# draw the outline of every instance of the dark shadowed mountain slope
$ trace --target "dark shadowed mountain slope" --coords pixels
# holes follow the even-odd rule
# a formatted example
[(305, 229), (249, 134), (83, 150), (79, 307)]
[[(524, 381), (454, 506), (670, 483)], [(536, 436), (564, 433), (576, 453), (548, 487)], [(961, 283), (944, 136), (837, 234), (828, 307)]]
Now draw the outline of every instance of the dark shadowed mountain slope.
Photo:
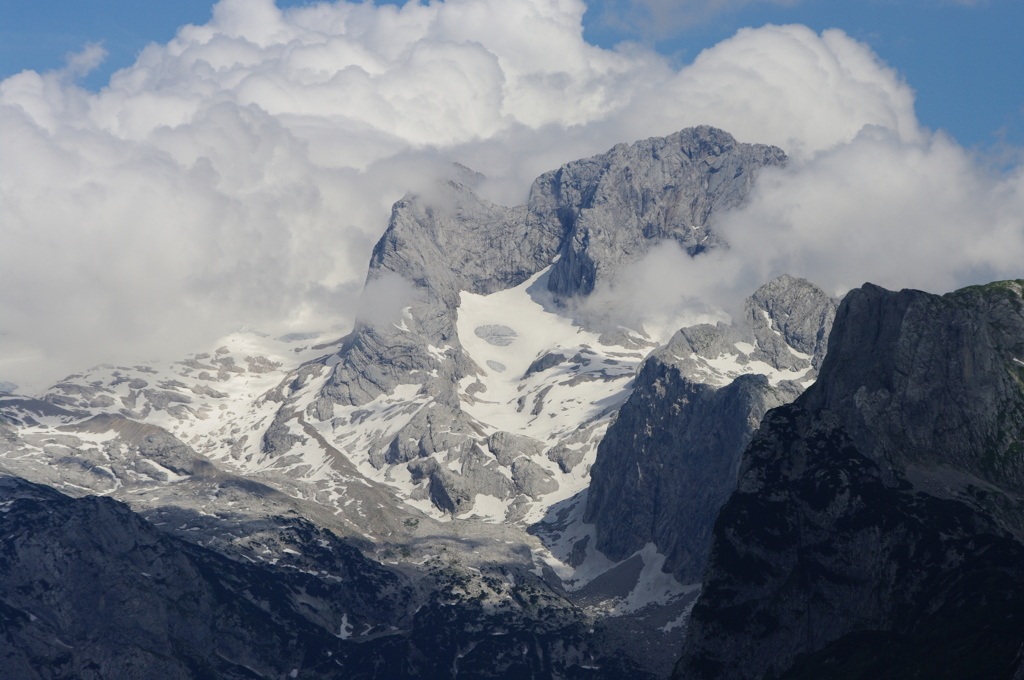
[(423, 566), (432, 575), (417, 584), (363, 557), (356, 549), (303, 521), (280, 518), (303, 552), (291, 551), (305, 568), (232, 559), (162, 532), (117, 500), (93, 496), (74, 498), (15, 477), (1, 476), (0, 491), (0, 677), (12, 680), (94, 678), (98, 680), (253, 678), (355, 678), (377, 680), (472, 678), (569, 678), (611, 680), (622, 677), (653, 678), (634, 663), (603, 650), (592, 619), (554, 593), (524, 569), (499, 565), (476, 579), (453, 563)]
[(738, 488), (716, 520), (711, 558), (702, 595), (693, 610), (689, 633), (675, 678), (1019, 678), (1024, 637), (1024, 546), (1019, 542), (1022, 507), (1020, 477), (1024, 436), (1024, 282), (1003, 282), (938, 296), (915, 291), (890, 292), (869, 284), (848, 294), (839, 308), (818, 382), (792, 404), (769, 412), (743, 458)]
[(352, 620), (374, 621), (401, 612), (401, 580), (326, 533), (318, 537), (330, 559), (320, 559), (322, 569), (338, 568), (332, 583), (295, 571), (238, 562), (164, 534), (115, 499), (91, 496), (74, 499), (45, 487), (7, 476), (0, 478), (0, 523), (3, 529), (0, 556), (0, 676), (7, 678), (221, 678), (284, 677), (299, 668), (305, 677), (333, 677), (332, 655), (342, 644), (329, 627), (347, 620), (339, 608), (350, 612)]
[[(622, 560), (652, 541), (667, 558), (665, 567), (685, 583), (699, 582), (705, 570), (714, 518), (734, 489), (741, 454), (767, 410), (794, 400), (815, 377), (838, 301), (805, 280), (782, 276), (763, 286), (746, 303), (746, 314), (738, 325), (701, 325), (680, 330), (667, 346), (656, 351), (643, 363), (631, 395), (601, 443), (593, 469), (584, 520), (595, 525), (597, 548), (614, 560)], [(756, 371), (736, 376), (742, 370)]]

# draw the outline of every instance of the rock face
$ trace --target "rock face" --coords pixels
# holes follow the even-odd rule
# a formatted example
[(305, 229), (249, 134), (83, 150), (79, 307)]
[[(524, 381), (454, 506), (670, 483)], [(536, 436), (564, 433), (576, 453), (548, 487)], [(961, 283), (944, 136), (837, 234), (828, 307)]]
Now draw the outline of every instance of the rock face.
[(1012, 678), (1021, 674), (1020, 640), (1024, 638), (1024, 555), (1020, 467), (1024, 464), (1024, 281), (964, 289), (941, 297), (916, 291), (889, 292), (870, 284), (849, 293), (840, 305), (818, 381), (793, 403), (770, 412), (744, 455), (738, 487), (716, 521), (713, 548), (702, 595), (693, 609), (689, 633), (675, 678), (903, 678), (907, 677)]
[(636, 379), (634, 391), (597, 449), (584, 521), (595, 524), (598, 549), (614, 560), (624, 559), (652, 541), (667, 558), (665, 568), (685, 583), (699, 582), (706, 566), (712, 527), (719, 510), (734, 489), (741, 454), (767, 410), (794, 400), (816, 375), (838, 302), (805, 280), (782, 276), (763, 286), (747, 301), (742, 322), (732, 326), (701, 325), (680, 330), (669, 344), (648, 357)]
[[(693, 254), (722, 243), (712, 227), (715, 213), (740, 205), (761, 168), (785, 164), (785, 154), (776, 147), (738, 143), (730, 134), (706, 126), (614, 148), (604, 154), (568, 164), (535, 180), (527, 204), (507, 209), (478, 198), (471, 189), (478, 178), (467, 172), (440, 185), (432, 196), (408, 196), (395, 204), (387, 230), (372, 253), (362, 314), (353, 332), (344, 340), (317, 399), (305, 408), (306, 417), (325, 423), (340, 409), (365, 406), (402, 388), (415, 387), (418, 411), (403, 428), (364, 445), (372, 464), (381, 471), (400, 464), (417, 480), (429, 480), (430, 492), (421, 492), (438, 508), (458, 515), (473, 507), (474, 491), (483, 489), (455, 468), (468, 469), (503, 501), (521, 496), (536, 498), (540, 490), (555, 488), (523, 462), (509, 485), (504, 481), (511, 469), (499, 470), (482, 462), (487, 453), (482, 436), (500, 428), (467, 415), (463, 402), (491, 398), (465, 389), (462, 383), (488, 371), (505, 372), (503, 361), (473, 361), (457, 329), (461, 294), (486, 295), (516, 287), (550, 266), (544, 285), (557, 302), (589, 294), (597, 281), (611, 278), (662, 240), (674, 240)], [(287, 425), (297, 408), (286, 398), (276, 419), (264, 438), (262, 453), (281, 457), (302, 440)], [(515, 330), (503, 324), (490, 323), (474, 328), (475, 337), (501, 348), (517, 342)], [(565, 354), (549, 353), (529, 367), (522, 379), (556, 366)], [(380, 313), (382, 290), (402, 299), (390, 316)], [(551, 458), (570, 471), (578, 462), (568, 453)], [(536, 397), (528, 414), (540, 417), (546, 392)], [(436, 465), (416, 460), (440, 454)]]
[(459, 347), (452, 323), (460, 290), (484, 295), (518, 285), (557, 259), (548, 282), (551, 291), (562, 296), (588, 295), (599, 278), (613, 276), (622, 265), (643, 255), (653, 245), (668, 238), (678, 241), (693, 254), (722, 242), (710, 227), (712, 213), (740, 205), (762, 166), (785, 164), (785, 153), (775, 147), (739, 143), (726, 132), (705, 126), (629, 145), (621, 144), (602, 155), (568, 164), (535, 180), (527, 204), (508, 209), (477, 198), (469, 185), (449, 180), (434, 197), (408, 196), (394, 206), (388, 229), (373, 251), (368, 282), (393, 274), (414, 285), (419, 295), (412, 307), (413, 334), (395, 330), (393, 323), (377, 324), (363, 322), (346, 342), (325, 394), (337, 404), (361, 404), (409, 380), (409, 372), (433, 370), (438, 362), (426, 349), (426, 345)]
[(613, 275), (622, 265), (643, 255), (652, 245), (671, 238), (693, 255), (723, 243), (711, 226), (713, 213), (737, 206), (744, 200), (760, 168), (785, 164), (785, 154), (776, 147), (738, 143), (729, 133), (704, 126), (684, 130), (664, 138), (652, 138), (632, 145), (620, 144), (601, 156), (574, 162), (540, 177), (534, 184), (530, 206), (558, 216), (564, 230), (549, 285), (558, 296), (589, 295), (598, 280)]
[(1024, 415), (1021, 398), (1021, 382), (1024, 377), (1024, 325), (1020, 282), (1001, 282), (937, 297), (911, 290), (894, 294), (869, 284), (849, 300), (838, 323), (840, 334), (836, 339), (837, 355), (822, 370), (821, 387), (808, 395), (807, 409), (832, 411), (841, 419), (856, 447), (884, 466), (928, 470), (943, 466), (977, 477), (1015, 494), (1024, 494)]
[[(468, 185), (448, 180), (432, 198), (408, 196), (394, 205), (388, 228), (373, 250), (368, 277), (369, 289), (376, 280), (401, 280), (411, 285), (407, 315), (377, 323), (364, 318), (342, 346), (341, 359), (323, 393), (337, 405), (362, 405), (410, 380), (419, 383), (436, 368), (445, 370), (437, 379), (429, 382), (433, 392), (451, 391), (451, 383), (472, 370), (460, 361), (455, 321), (460, 291), (486, 294), (518, 285), (551, 262), (561, 237), (561, 227), (554, 215), (530, 209), (529, 205), (507, 208), (478, 199)], [(450, 348), (454, 361), (444, 361), (429, 351), (429, 347)], [(397, 325), (404, 320), (405, 330)]]

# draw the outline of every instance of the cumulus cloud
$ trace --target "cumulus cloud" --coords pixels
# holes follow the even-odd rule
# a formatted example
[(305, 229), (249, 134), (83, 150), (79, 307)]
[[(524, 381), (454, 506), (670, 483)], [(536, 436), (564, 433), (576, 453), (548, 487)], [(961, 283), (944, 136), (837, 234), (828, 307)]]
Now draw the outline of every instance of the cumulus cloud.
[[(658, 248), (658, 271), (676, 271), (671, 297), (653, 295), (648, 317), (791, 266), (830, 285), (856, 285), (858, 270), (884, 283), (904, 280), (935, 287), (1009, 269), (1019, 233), (1019, 175), (989, 176), (957, 145), (918, 126), (911, 89), (867, 48), (839, 31), (814, 32), (801, 26), (747, 28), (678, 69), (652, 51), (634, 45), (606, 51), (583, 40), (583, 0), (452, 0), (394, 5), (323, 3), (281, 11), (269, 0), (220, 0), (208, 24), (182, 27), (170, 43), (150, 45), (98, 93), (77, 88), (72, 77), (99, 63), (103, 48), (88, 45), (58, 73), (24, 72), (0, 82), (0, 378), (35, 385), (100, 360), (175, 354), (245, 324), (274, 332), (346, 326), (354, 318), (372, 246), (385, 227), (391, 204), (409, 190), (422, 191), (455, 160), (486, 174), (485, 197), (507, 204), (520, 203), (536, 174), (611, 146), (704, 123), (727, 129), (743, 141), (778, 144), (794, 158), (787, 171), (767, 175), (748, 208), (722, 225), (734, 245), (730, 254), (677, 262), (678, 253)], [(918, 267), (902, 267), (892, 245), (908, 243), (927, 215), (944, 236), (928, 243)], [(647, 285), (637, 278), (619, 288), (638, 298)], [(931, 190), (939, 194), (926, 211), (914, 210)], [(871, 247), (888, 247), (885, 257), (869, 260)], [(840, 251), (850, 264), (828, 266)], [(831, 214), (827, 192), (838, 194)]]
[(803, 158), (853, 139), (867, 125), (890, 129), (904, 142), (918, 142), (924, 134), (915, 117), (912, 91), (894, 70), (885, 64), (865, 45), (832, 28), (819, 35), (804, 26), (766, 26), (759, 29), (742, 29), (734, 36), (699, 54), (694, 61), (661, 86), (637, 99), (627, 123), (636, 130), (648, 127), (664, 131), (682, 119), (688, 125), (711, 124), (729, 131), (743, 141), (772, 144), (782, 147), (792, 157)]
[(753, 282), (785, 272), (801, 275), (839, 293), (868, 281), (892, 288), (914, 287), (943, 292), (962, 285), (1000, 278), (1020, 278), (1024, 273), (1024, 175), (1020, 168), (1003, 176), (992, 172), (944, 134), (933, 135), (910, 145), (883, 128), (867, 128), (855, 139), (780, 172), (770, 172), (756, 188), (749, 206), (725, 218), (722, 228), (736, 256), (746, 263), (746, 276)]
[(664, 241), (652, 247), (646, 255), (624, 266), (614, 278), (599, 280), (589, 298), (571, 302), (573, 316), (580, 324), (599, 332), (610, 331), (622, 327), (641, 331), (654, 342), (666, 343), (679, 328), (701, 323), (728, 322), (738, 299), (751, 291), (740, 291), (743, 263), (732, 251), (717, 248), (691, 258), (675, 241)]

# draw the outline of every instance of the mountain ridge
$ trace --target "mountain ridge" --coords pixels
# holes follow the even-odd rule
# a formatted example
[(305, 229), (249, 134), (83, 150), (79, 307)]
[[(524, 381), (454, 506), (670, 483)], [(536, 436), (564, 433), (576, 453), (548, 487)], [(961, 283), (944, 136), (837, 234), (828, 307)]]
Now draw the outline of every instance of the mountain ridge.
[[(0, 464), (8, 472), (79, 497), (104, 494), (123, 501), (155, 531), (248, 567), (246, 574), (301, 574), (306, 591), (328, 592), (335, 585), (322, 544), (344, 543), (354, 571), (402, 584), (394, 609), (380, 608), (376, 618), (287, 594), (262, 608), (285, 622), (284, 639), (309, 623), (333, 653), (330, 663), (356, 677), (449, 677), (453, 669), (480, 677), (654, 678), (713, 669), (751, 611), (784, 653), (773, 662), (761, 651), (733, 655), (736, 667), (807, 677), (827, 671), (834, 654), (862, 663), (856, 635), (876, 636), (897, 669), (951, 630), (898, 628), (923, 610), (915, 596), (941, 591), (949, 570), (928, 568), (890, 588), (894, 604), (858, 595), (850, 584), (792, 591), (783, 601), (836, 619), (809, 637), (799, 612), (774, 610), (768, 586), (751, 587), (729, 569), (738, 564), (762, 568), (768, 582), (788, 567), (853, 578), (800, 543), (813, 533), (824, 546), (843, 503), (826, 497), (847, 487), (856, 508), (842, 521), (871, 527), (871, 498), (896, 515), (888, 541), (870, 543), (869, 529), (836, 546), (855, 573), (856, 547), (874, 546), (892, 568), (910, 574), (899, 552), (917, 544), (937, 564), (984, 536), (993, 556), (971, 562), (999, 577), (957, 581), (950, 609), (975, 622), (964, 593), (1001, 593), (1013, 604), (1014, 560), (1024, 512), (1013, 494), (1021, 476), (1015, 449), (1022, 423), (1013, 401), (1020, 380), (1019, 283), (994, 284), (940, 298), (915, 291), (891, 295), (867, 285), (840, 303), (808, 281), (783, 274), (755, 290), (730, 322), (681, 319), (671, 335), (657, 336), (586, 313), (589, 297), (662, 243), (674, 242), (692, 257), (724, 244), (715, 227), (720, 214), (741, 205), (761, 169), (787, 162), (775, 147), (741, 144), (723, 131), (702, 127), (615, 148), (540, 176), (527, 204), (508, 208), (476, 197), (472, 172), (462, 169), (432, 192), (399, 200), (371, 261), (359, 321), (348, 336), (236, 334), (179, 362), (97, 367), (66, 378), (37, 399), (0, 394)], [(753, 560), (740, 539), (758, 542), (761, 529), (797, 542)], [(780, 442), (796, 442), (805, 432), (814, 463), (786, 468)], [(972, 427), (962, 427), (963, 393), (995, 390)], [(981, 447), (993, 455), (969, 460), (934, 453), (960, 430), (964, 455)], [(996, 631), (999, 659), (1016, 629), (1012, 623)], [(866, 363), (853, 346), (871, 347), (892, 357)], [(917, 384), (932, 383), (955, 396), (937, 400)], [(801, 415), (810, 403), (828, 405), (828, 417)], [(856, 626), (884, 613), (889, 628)], [(869, 334), (874, 319), (902, 322)], [(914, 412), (903, 421), (899, 404), (916, 399)], [(942, 534), (927, 525), (931, 512), (942, 516)], [(994, 343), (1004, 348), (998, 362), (983, 350)], [(949, 348), (935, 329), (955, 328)], [(900, 345), (909, 328), (924, 340)], [(246, 576), (231, 592), (244, 600)]]
[(1019, 584), (1023, 581), (1020, 519), (1024, 504), (1017, 487), (1024, 384), (1017, 367), (1024, 344), (1024, 286), (1019, 282), (999, 282), (938, 296), (916, 291), (891, 292), (870, 284), (849, 292), (840, 305), (818, 381), (793, 403), (769, 412), (744, 455), (738, 487), (716, 521), (711, 561), (674, 678), (822, 677), (890, 677), (1011, 678), (1020, 676), (1019, 642), (1024, 636)]

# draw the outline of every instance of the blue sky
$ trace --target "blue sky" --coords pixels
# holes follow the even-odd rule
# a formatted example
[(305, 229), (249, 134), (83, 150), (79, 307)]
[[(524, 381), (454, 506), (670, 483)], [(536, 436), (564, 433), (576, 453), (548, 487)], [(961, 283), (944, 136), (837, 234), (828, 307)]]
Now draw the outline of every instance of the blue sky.
[[(1024, 2), (1017, 0), (791, 0), (781, 3), (738, 0), (697, 21), (669, 13), (656, 32), (639, 11), (624, 0), (593, 0), (584, 19), (585, 37), (592, 43), (608, 48), (623, 40), (640, 40), (685, 65), (699, 52), (734, 34), (739, 27), (800, 22), (819, 32), (835, 26), (868, 45), (891, 66), (896, 67), (916, 92), (918, 117), (925, 126), (949, 131), (965, 146), (986, 148), (1001, 141), (1024, 147)], [(88, 0), (0, 0), (0, 79), (26, 69), (41, 71), (62, 67), (67, 53), (79, 50), (85, 42), (102, 42), (109, 55), (103, 65), (85, 78), (82, 84), (94, 90), (104, 85), (113, 71), (130, 65), (139, 51), (149, 42), (167, 42), (184, 23), (202, 24), (210, 19), (212, 3), (208, 0)], [(279, 8), (307, 4), (304, 0), (277, 0)], [(647, 0), (650, 7), (687, 4)]]

